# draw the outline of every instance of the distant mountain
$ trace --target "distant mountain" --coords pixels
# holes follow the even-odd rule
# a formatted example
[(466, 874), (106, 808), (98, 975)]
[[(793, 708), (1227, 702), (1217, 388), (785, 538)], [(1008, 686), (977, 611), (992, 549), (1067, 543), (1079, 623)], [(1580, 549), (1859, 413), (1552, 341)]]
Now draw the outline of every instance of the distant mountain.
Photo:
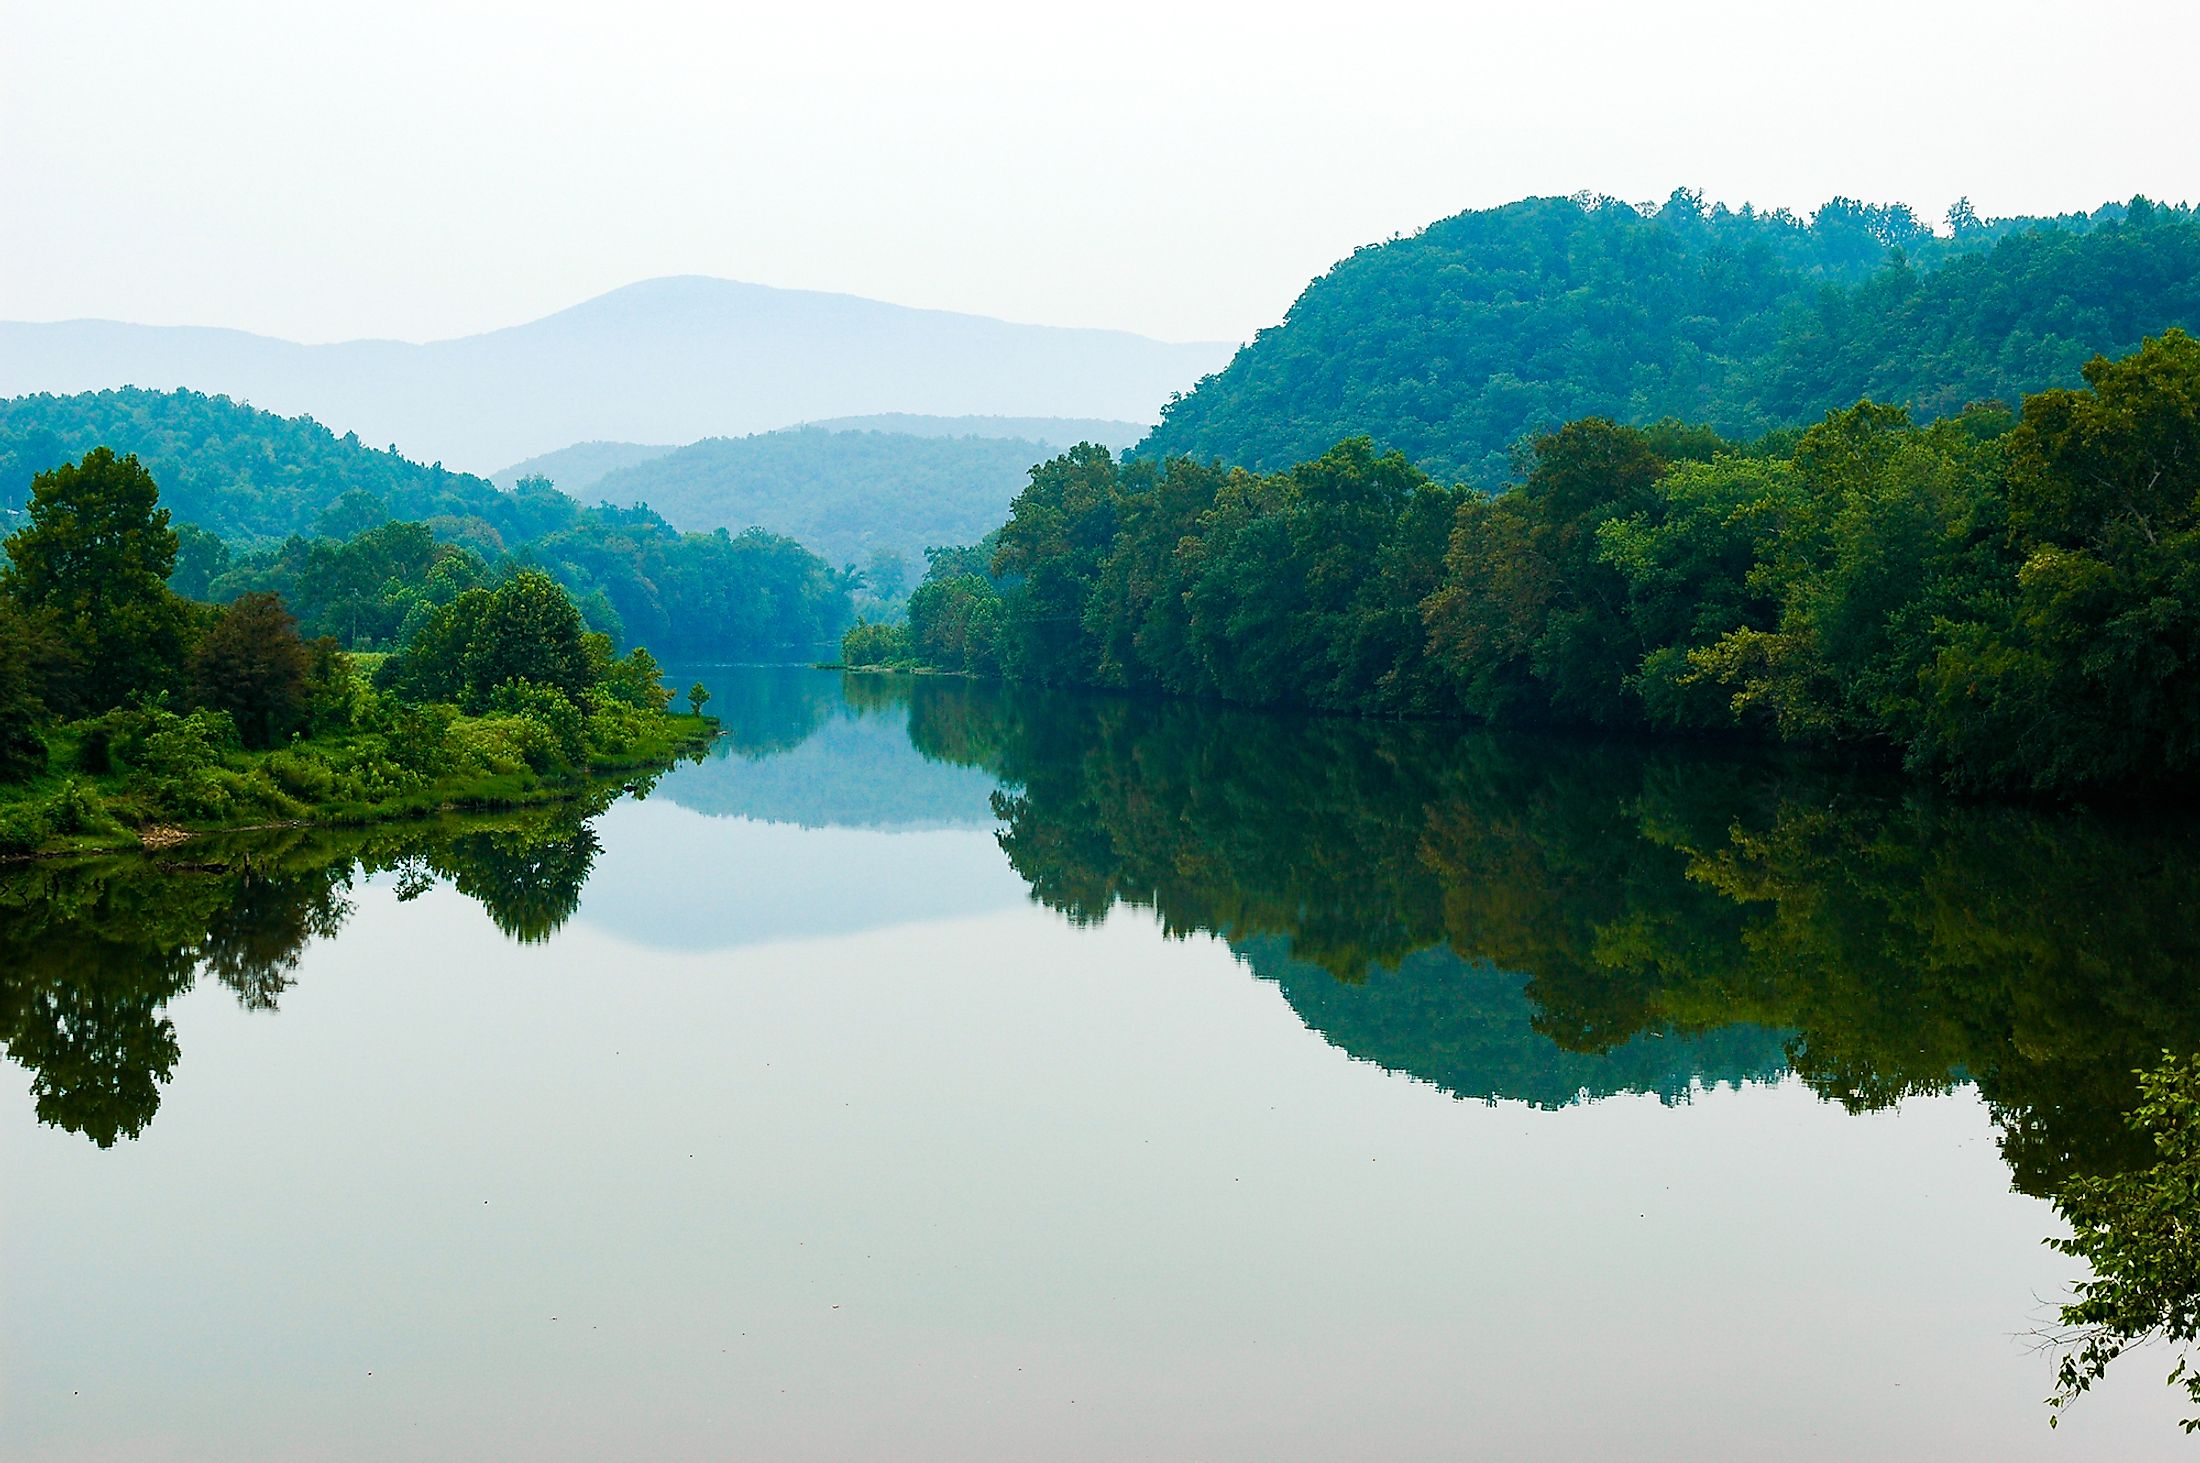
[(606, 474), (644, 462), (675, 450), (671, 444), (656, 445), (621, 442), (592, 441), (578, 443), (530, 458), (489, 475), (489, 480), (500, 488), (511, 490), (523, 477), (540, 476), (547, 477), (563, 491), (579, 496)]
[(974, 416), (928, 416), (899, 412), (840, 417), (799, 424), (803, 427), (837, 432), (866, 431), (921, 437), (968, 437), (1011, 438), (1035, 441), (1060, 449), (1091, 441), (1119, 453), (1137, 443), (1150, 429), (1150, 424), (1093, 418)]
[(676, 527), (694, 531), (755, 526), (793, 538), (834, 564), (864, 564), (880, 550), (901, 556), (916, 578), (925, 548), (974, 542), (1002, 523), (1030, 468), (1056, 454), (1064, 443), (1021, 438), (922, 436), (899, 432), (837, 431), (810, 427), (745, 437), (707, 439), (606, 475), (587, 489), (587, 498), (622, 505), (645, 503)]
[[(1092, 418), (970, 416), (931, 416), (898, 412), (824, 419), (781, 430), (888, 433), (907, 438), (1004, 438), (1035, 442), (1058, 451), (1082, 442), (1095, 442), (1120, 454), (1141, 439), (1149, 429), (1139, 423)], [(596, 485), (607, 475), (674, 452), (671, 446), (619, 442), (585, 442), (537, 456), (490, 474), (490, 480), (502, 488), (513, 488), (523, 476), (547, 476), (562, 490), (577, 497), (594, 498)]]
[(1809, 422), (1864, 395), (1933, 415), (2077, 381), (2080, 367), (2097, 352), (2120, 356), (2171, 325), (2200, 326), (2200, 217), (2140, 200), (2058, 219), (1979, 220), (1961, 205), (1937, 234), (1905, 208), (1833, 200), (1807, 221), (1788, 213), (1710, 208), (1683, 191), (1655, 210), (1594, 198), (1543, 198), (1456, 215), (1409, 237), (1363, 247), (1308, 286), (1280, 325), (1263, 331), (1222, 370), (1170, 405), (1140, 454), (1183, 454), (1271, 471), (1316, 457), (1342, 438), (1368, 434), (1442, 479), (1494, 486), (1508, 478), (1512, 449), (1526, 436), (1589, 415), (1642, 424), (1671, 416), (1740, 436)]
[(658, 442), (762, 431), (821, 418), (884, 412), (1082, 416), (1149, 422), (1169, 396), (1225, 362), (1231, 347), (1215, 343), (1173, 344), (1121, 332), (1035, 326), (831, 294), (676, 276), (631, 285), (528, 324), (428, 345), (376, 340), (308, 346), (229, 330), (84, 321), (0, 324), (0, 396), (134, 386), (218, 392), (285, 415), (305, 414), (369, 442), (396, 444), (410, 456), (483, 472), (579, 441)]

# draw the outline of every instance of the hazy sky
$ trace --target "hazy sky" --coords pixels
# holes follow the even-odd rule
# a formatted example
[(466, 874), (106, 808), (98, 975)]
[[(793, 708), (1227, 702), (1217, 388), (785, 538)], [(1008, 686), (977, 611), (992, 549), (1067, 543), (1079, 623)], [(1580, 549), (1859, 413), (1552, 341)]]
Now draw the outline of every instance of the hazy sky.
[(1834, 194), (1907, 201), (1931, 218), (1964, 193), (1986, 214), (2071, 210), (2140, 191), (2165, 200), (2200, 196), (2200, 91), (2189, 83), (2200, 5), (2001, 0), (1402, 3), (972, 3), (568, 4), (246, 3), (242, 0), (0, 0), (0, 319), (107, 318), (228, 325), (315, 341), (372, 334), (424, 340), (519, 322), (643, 276), (702, 273), (1050, 323), (1113, 326), (1171, 338), (1239, 338), (1279, 317), (1308, 279), (1354, 248), (1474, 205), (1588, 189), (1644, 200), (1690, 185), (1714, 198), (1808, 209)]

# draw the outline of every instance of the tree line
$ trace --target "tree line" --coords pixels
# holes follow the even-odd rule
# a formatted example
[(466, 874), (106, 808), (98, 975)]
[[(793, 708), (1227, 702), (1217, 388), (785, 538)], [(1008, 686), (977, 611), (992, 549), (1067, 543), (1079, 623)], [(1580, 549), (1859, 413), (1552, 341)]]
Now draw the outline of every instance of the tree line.
[[(164, 819), (208, 823), (314, 814), (361, 820), (461, 797), (498, 799), (602, 765), (669, 753), (668, 701), (656, 660), (641, 647), (616, 656), (609, 636), (588, 631), (573, 599), (545, 572), (512, 566), (499, 576), (423, 533), (382, 531), (371, 547), (399, 574), (410, 551), (428, 566), (393, 629), (386, 604), (317, 606), (319, 616), (376, 612), (397, 649), (370, 662), (355, 660), (334, 634), (308, 639), (279, 593), (254, 588), (219, 606), (189, 599), (170, 586), (182, 545), (150, 471), (135, 458), (99, 448), (34, 478), (25, 525), (5, 540), (6, 568), (0, 572), (0, 853), (36, 849), (58, 839), (94, 839)], [(347, 618), (354, 640), (369, 632)]]
[(1019, 680), (1371, 715), (1445, 717), (1776, 741), (1896, 763), (1964, 789), (2064, 795), (2190, 786), (2200, 767), (2200, 342), (2173, 330), (2122, 359), (2088, 363), (2083, 387), (2031, 395), (2017, 417), (1991, 403), (1919, 424), (1901, 409), (1863, 402), (1808, 427), (1737, 444), (1704, 429), (1583, 419), (1536, 438), (1522, 481), (1496, 494), (1437, 483), (1399, 454), (1353, 438), (1290, 470), (1266, 475), (1182, 457), (1121, 462), (1085, 446), (1038, 467), (987, 550), (938, 553), (901, 626), (856, 626), (842, 643), (849, 664), (908, 663)]

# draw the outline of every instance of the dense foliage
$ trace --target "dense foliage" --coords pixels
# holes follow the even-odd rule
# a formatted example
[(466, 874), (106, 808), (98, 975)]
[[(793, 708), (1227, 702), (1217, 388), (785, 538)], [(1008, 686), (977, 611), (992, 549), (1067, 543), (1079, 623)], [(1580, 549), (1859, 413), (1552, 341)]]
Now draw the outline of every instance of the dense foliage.
[(836, 565), (864, 565), (881, 553), (915, 564), (929, 547), (970, 542), (998, 524), (1030, 468), (1053, 450), (1041, 441), (1009, 437), (937, 436), (881, 431), (832, 431), (807, 428), (735, 438), (707, 439), (600, 477), (592, 492), (612, 502), (647, 504), (672, 523), (689, 531), (756, 526), (795, 539)]
[(369, 684), (331, 636), (307, 642), (279, 594), (249, 589), (221, 607), (186, 601), (167, 584), (179, 543), (145, 466), (102, 448), (35, 478), (26, 526), (5, 540), (8, 565), (0, 586), (0, 855), (34, 850), (57, 841), (121, 842), (125, 825), (319, 816), (366, 819), (459, 797), (509, 799), (600, 765), (620, 765), (668, 753), (675, 738), (662, 715), (671, 697), (646, 649), (615, 658), (609, 637), (588, 632), (571, 597), (545, 572), (519, 569), (488, 585), (433, 571), (469, 561), (414, 526), (382, 526), (353, 541), (402, 576), (408, 551), (429, 559), (428, 584), (452, 592), (412, 602), (400, 627), (404, 647)]
[(125, 388), (72, 395), (38, 394), (0, 401), (0, 508), (23, 503), (33, 477), (100, 446), (137, 457), (159, 482), (170, 513), (233, 542), (256, 542), (333, 529), (340, 538), (387, 519), (481, 519), (504, 541), (518, 543), (570, 521), (578, 505), (545, 487), (505, 494), (478, 477), (410, 461), (396, 450), (367, 447), (351, 434), (340, 437), (309, 417), (284, 418), (217, 395)]
[[(2200, 1339), (2200, 1056), (2184, 1058), (2166, 1051), (2159, 1065), (2139, 1074), (2141, 1098), (2131, 1114), (2132, 1127), (2152, 1143), (2157, 1161), (2142, 1170), (2088, 1176), (2065, 1187), (2057, 1206), (2072, 1228), (2070, 1237), (2053, 1242), (2056, 1248), (2086, 1262), (2092, 1277), (2077, 1284), (2077, 1298), (2061, 1310), (2063, 1356), (2052, 1406), (2064, 1408), (2089, 1389), (2118, 1357), (2143, 1342), (2162, 1341), (2180, 1349), (2168, 1383), (2182, 1386), (2195, 1407), (2200, 1409), (2200, 1370), (2188, 1350)], [(2183, 1430), (2200, 1433), (2200, 1414), (2183, 1420)]]
[(2200, 342), (2173, 331), (2125, 359), (2087, 365), (2087, 388), (2035, 394), (2018, 422), (1989, 407), (1917, 425), (1902, 410), (1865, 403), (1744, 448), (1702, 432), (1579, 421), (1537, 439), (1525, 481), (1495, 496), (1438, 486), (1404, 459), (1357, 438), (1287, 472), (1264, 476), (1181, 458), (1116, 465), (1100, 448), (1080, 448), (1035, 470), (981, 574), (960, 555), (941, 556), (911, 602), (903, 654), (922, 663), (1060, 685), (1093, 685), (1331, 711), (1758, 737), (1854, 750), (1970, 787), (2053, 793), (2192, 785), (2200, 773)]
[(517, 567), (542, 567), (574, 593), (591, 625), (622, 643), (647, 643), (684, 656), (748, 656), (811, 646), (836, 636), (851, 614), (851, 580), (793, 542), (764, 532), (682, 534), (645, 509), (584, 509), (541, 477), (523, 479), (511, 490), (341, 439), (307, 418), (287, 419), (198, 393), (124, 390), (66, 397), (34, 396), (0, 403), (0, 506), (18, 499), (32, 477), (99, 446), (136, 455), (150, 478), (158, 474), (179, 541), (169, 552), (172, 587), (187, 597), (223, 602), (249, 591), (279, 592), (311, 636), (334, 635), (346, 648), (385, 647), (408, 635), (407, 614)]
[(1676, 417), (1743, 437), (1806, 422), (1867, 395), (1928, 417), (2077, 381), (2081, 366), (2096, 353), (2123, 354), (2167, 327), (2200, 325), (2200, 218), (2140, 200), (2065, 219), (1983, 221), (1959, 204), (1944, 235), (1931, 232), (1905, 208), (1833, 200), (1806, 222), (1788, 213), (1708, 208), (1690, 192), (1651, 210), (1600, 198), (1535, 199), (1446, 219), (1410, 237), (1364, 247), (1309, 285), (1281, 324), (1261, 333), (1222, 370), (1173, 403), (1138, 454), (1158, 458), (1183, 454), (1271, 472), (1317, 455), (1338, 440), (1366, 434), (1440, 479), (1494, 487), (1506, 479), (1516, 444), (1567, 421), (1596, 416), (1639, 425)]

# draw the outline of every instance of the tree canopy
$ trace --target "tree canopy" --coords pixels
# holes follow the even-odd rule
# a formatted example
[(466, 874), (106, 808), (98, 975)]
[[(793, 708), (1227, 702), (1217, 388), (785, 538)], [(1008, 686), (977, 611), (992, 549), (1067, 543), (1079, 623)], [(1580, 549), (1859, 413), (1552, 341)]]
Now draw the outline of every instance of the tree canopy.
[(1983, 221), (1963, 206), (1937, 234), (1905, 208), (1834, 199), (1806, 220), (1783, 211), (1729, 210), (1681, 190), (1656, 208), (1591, 197), (1533, 199), (1444, 219), (1411, 236), (1363, 247), (1307, 286), (1282, 323), (1261, 332), (1223, 369), (1171, 404), (1137, 456), (1186, 455), (1271, 472), (1317, 456), (1338, 440), (1365, 435), (1441, 480), (1494, 488), (1510, 477), (1517, 444), (1573, 420), (1597, 416), (1637, 427), (1676, 417), (1740, 437), (1807, 423), (1867, 396), (1927, 419), (2077, 381), (2093, 354), (2124, 354), (2171, 326), (2200, 327), (2200, 217), (2140, 200), (2066, 218)]
[(1864, 402), (1744, 445), (1698, 430), (1584, 419), (1535, 438), (1520, 482), (1495, 495), (1440, 486), (1398, 453), (1353, 438), (1288, 471), (1260, 474), (1181, 457), (1120, 463), (1087, 446), (1033, 470), (981, 574), (965, 554), (941, 555), (911, 601), (905, 647), (870, 647), (939, 666), (1031, 680), (1362, 714), (1443, 716), (1769, 739), (1897, 762), (1965, 788), (2063, 794), (2195, 786), (2200, 761), (2200, 341), (2173, 329), (2120, 360), (2087, 365), (2084, 386), (2030, 396), (2019, 421), (1991, 404), (1921, 423), (1903, 409)]

